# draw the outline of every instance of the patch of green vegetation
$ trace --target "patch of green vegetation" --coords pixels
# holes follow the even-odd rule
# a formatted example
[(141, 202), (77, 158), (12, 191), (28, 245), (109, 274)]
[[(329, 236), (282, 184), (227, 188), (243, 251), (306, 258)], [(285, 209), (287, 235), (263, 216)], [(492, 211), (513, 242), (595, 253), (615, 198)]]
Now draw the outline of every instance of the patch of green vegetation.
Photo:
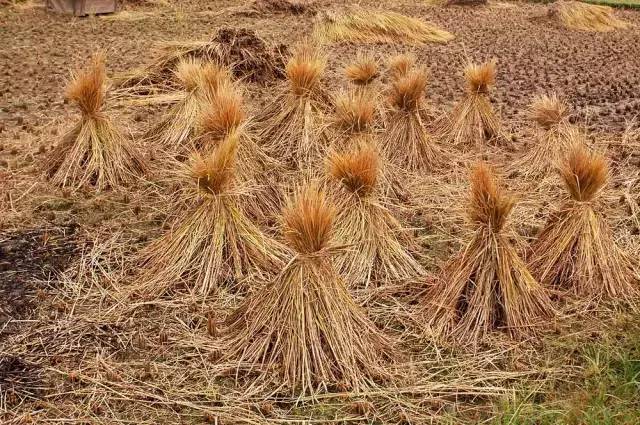
[(628, 328), (612, 335), (607, 335), (603, 340), (586, 344), (576, 340), (573, 347), (565, 347), (573, 350), (581, 368), (581, 374), (576, 382), (558, 384), (553, 388), (542, 389), (538, 388), (531, 389), (524, 395), (511, 400), (504, 401), (496, 406), (497, 414), (494, 420), (495, 425), (535, 425), (568, 424), (574, 425), (635, 424), (640, 423), (640, 331), (635, 322), (630, 333)]

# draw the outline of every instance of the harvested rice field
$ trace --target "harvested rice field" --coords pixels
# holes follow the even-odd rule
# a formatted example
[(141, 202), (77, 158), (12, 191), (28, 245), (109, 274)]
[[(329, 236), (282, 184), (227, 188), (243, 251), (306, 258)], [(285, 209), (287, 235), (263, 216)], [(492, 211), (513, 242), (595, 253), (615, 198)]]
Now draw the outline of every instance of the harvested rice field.
[(567, 0), (544, 3), (505, 1), (482, 2), (289, 0), (205, 1), (121, 1), (116, 12), (78, 17), (49, 9), (65, 2), (0, 0), (0, 423), (5, 424), (428, 424), (635, 424), (640, 422), (640, 146), (640, 10)]

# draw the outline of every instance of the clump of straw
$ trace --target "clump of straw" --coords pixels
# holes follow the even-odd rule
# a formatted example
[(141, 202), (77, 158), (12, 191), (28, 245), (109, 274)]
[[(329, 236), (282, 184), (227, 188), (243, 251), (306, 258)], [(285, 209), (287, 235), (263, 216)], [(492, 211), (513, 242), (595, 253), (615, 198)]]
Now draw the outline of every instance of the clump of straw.
[(414, 67), (416, 63), (416, 59), (413, 55), (409, 54), (399, 54), (390, 58), (388, 64), (388, 71), (389, 75), (392, 80), (397, 80), (401, 78), (406, 76)]
[(380, 191), (381, 160), (377, 151), (371, 144), (362, 142), (344, 153), (334, 153), (329, 156), (328, 169), (330, 184), (338, 211), (336, 222), (336, 241), (349, 247), (337, 259), (338, 270), (346, 278), (350, 285), (359, 287), (414, 278), (424, 274), (424, 270), (409, 250), (416, 245), (407, 230), (385, 204), (389, 201)]
[(195, 59), (184, 59), (179, 62), (175, 71), (176, 76), (181, 85), (182, 91), (182, 98), (168, 110), (157, 124), (146, 133), (145, 138), (151, 140), (160, 147), (169, 151), (183, 151), (188, 147), (188, 143), (195, 134), (202, 105), (206, 103), (206, 99), (214, 96), (220, 86), (230, 84), (229, 73), (218, 65), (211, 63), (203, 63)]
[(106, 88), (105, 60), (103, 54), (95, 54), (87, 68), (75, 74), (66, 91), (66, 98), (80, 106), (82, 119), (66, 134), (47, 160), (46, 170), (53, 184), (65, 187), (79, 187), (86, 184), (94, 184), (99, 190), (135, 183), (140, 175), (147, 171), (147, 166), (142, 156), (133, 145), (121, 132), (114, 127), (111, 121), (103, 111)]
[(387, 158), (396, 165), (410, 171), (431, 170), (441, 162), (443, 154), (426, 128), (427, 112), (425, 106), (424, 94), (427, 83), (427, 72), (421, 68), (407, 72), (404, 76), (399, 76), (391, 82), (389, 97), (388, 101), (390, 108), (387, 118), (387, 124), (385, 130), (380, 139), (380, 145)]
[(482, 146), (489, 142), (495, 141), (500, 136), (501, 130), (501, 124), (493, 109), (488, 96), (489, 90), (495, 83), (496, 67), (495, 62), (486, 62), (482, 64), (468, 64), (465, 69), (465, 77), (467, 85), (465, 97), (455, 106), (442, 130), (448, 140), (455, 145), (466, 146)]
[(473, 238), (463, 251), (446, 267), (428, 297), (430, 322), (435, 331), (446, 336), (453, 336), (467, 342), (476, 342), (495, 329), (504, 329), (511, 337), (520, 338), (535, 333), (536, 325), (551, 314), (550, 300), (545, 290), (532, 276), (512, 245), (510, 233), (505, 230), (507, 219), (515, 203), (514, 199), (503, 191), (489, 167), (480, 163), (473, 170), (471, 176), (471, 194), (469, 212), (470, 222), (476, 230)]
[(625, 29), (629, 27), (628, 23), (615, 17), (613, 9), (608, 6), (589, 4), (578, 1), (568, 1), (560, 0), (555, 2), (550, 6), (549, 15), (558, 19), (566, 28), (585, 31), (606, 32), (612, 31), (616, 29)]
[(334, 209), (322, 192), (314, 188), (307, 188), (298, 192), (283, 211), (283, 231), (285, 239), (296, 254), (273, 281), (247, 298), (244, 303), (228, 320), (224, 339), (225, 359), (237, 362), (238, 369), (258, 372), (257, 380), (263, 381), (277, 379), (280, 384), (299, 394), (310, 393), (338, 385), (355, 390), (362, 389), (374, 380), (386, 375), (382, 366), (383, 357), (389, 352), (388, 341), (353, 300), (334, 268), (331, 258), (331, 240), (333, 229)]
[(341, 149), (357, 143), (363, 140), (372, 141), (374, 136), (374, 123), (378, 110), (376, 99), (370, 91), (354, 90), (340, 93), (334, 97), (335, 111), (331, 128), (332, 130), (330, 143), (332, 147)]
[(376, 60), (370, 56), (359, 54), (354, 62), (349, 65), (345, 68), (345, 74), (349, 81), (357, 86), (364, 87), (369, 85), (379, 76), (378, 68), (378, 64)]
[(569, 150), (564, 160), (558, 169), (570, 196), (558, 210), (553, 214), (533, 245), (530, 263), (533, 272), (543, 284), (556, 287), (571, 295), (593, 299), (597, 301), (604, 299), (629, 303), (638, 292), (633, 286), (638, 283), (638, 276), (627, 256), (616, 244), (609, 226), (598, 210), (597, 205), (598, 197), (608, 180), (608, 165), (600, 154), (588, 152), (582, 143), (575, 143)]
[(253, 201), (240, 185), (234, 181), (236, 173), (236, 152), (238, 148), (238, 137), (228, 137), (210, 154), (202, 156), (197, 154), (191, 164), (180, 173), (184, 189), (175, 193), (176, 203), (174, 210), (178, 211), (171, 230), (144, 250), (140, 266), (143, 271), (138, 292), (145, 296), (159, 296), (181, 282), (192, 292), (206, 295), (223, 286), (234, 287), (251, 274), (263, 276), (278, 267), (280, 249), (276, 242), (267, 237), (251, 221), (244, 212), (247, 204)]
[(285, 162), (293, 169), (306, 169), (311, 164), (321, 158), (326, 144), (326, 138), (321, 125), (330, 101), (321, 81), (326, 63), (326, 56), (308, 41), (306, 40), (297, 45), (286, 66), (287, 82), (280, 87), (276, 97), (258, 118), (258, 138), (264, 142), (263, 147), (268, 154)]
[(453, 40), (454, 36), (450, 33), (422, 20), (393, 12), (379, 10), (356, 9), (341, 13), (328, 12), (322, 15), (314, 28), (314, 35), (316, 39), (325, 42), (337, 42), (344, 41), (358, 43), (410, 43), (419, 45), (432, 42), (443, 43)]
[(252, 216), (261, 222), (267, 221), (276, 214), (279, 210), (282, 197), (278, 187), (273, 181), (275, 176), (282, 171), (280, 163), (267, 155), (255, 141), (248, 129), (250, 124), (244, 108), (242, 95), (235, 85), (228, 81), (218, 86), (215, 92), (203, 99), (200, 107), (199, 128), (200, 135), (194, 139), (194, 147), (201, 152), (210, 152), (215, 149), (228, 138), (237, 138), (238, 142), (236, 180), (246, 186), (251, 186), (256, 189), (253, 195), (254, 201), (249, 203), (248, 210)]
[(515, 165), (516, 169), (522, 171), (524, 175), (532, 177), (542, 177), (546, 175), (553, 169), (564, 153), (571, 146), (571, 141), (577, 137), (578, 130), (569, 123), (569, 106), (563, 99), (553, 92), (549, 95), (539, 95), (534, 98), (529, 108), (528, 114), (531, 120), (538, 124), (541, 129), (537, 138), (536, 143)]

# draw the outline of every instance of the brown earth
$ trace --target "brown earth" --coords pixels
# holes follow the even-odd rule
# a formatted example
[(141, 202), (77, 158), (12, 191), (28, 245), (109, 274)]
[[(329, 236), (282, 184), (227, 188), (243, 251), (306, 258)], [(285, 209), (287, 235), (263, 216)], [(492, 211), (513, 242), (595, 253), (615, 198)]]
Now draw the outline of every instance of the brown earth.
[[(82, 259), (79, 247), (122, 233), (126, 252), (135, 251), (160, 232), (165, 215), (160, 201), (138, 192), (95, 194), (90, 190), (71, 195), (52, 187), (40, 178), (40, 165), (67, 128), (79, 117), (75, 107), (64, 102), (62, 93), (71, 70), (83, 64), (96, 49), (106, 50), (110, 75), (143, 65), (154, 57), (154, 44), (158, 41), (211, 39), (224, 27), (243, 35), (255, 33), (271, 47), (289, 46), (312, 31), (315, 11), (343, 6), (336, 0), (187, 1), (174, 2), (127, 2), (124, 13), (101, 17), (76, 18), (49, 14), (36, 2), (0, 8), (0, 290), (0, 325), (14, 320), (34, 319), (0, 331), (0, 388), (12, 388), (11, 406), (21, 406), (14, 411), (0, 412), (5, 423), (19, 423), (34, 411), (37, 418), (73, 418), (90, 423), (114, 423), (120, 420), (135, 420), (141, 423), (176, 423), (177, 418), (210, 421), (209, 412), (227, 406), (240, 417), (253, 419), (306, 417), (290, 399), (276, 399), (275, 407), (256, 402), (258, 396), (239, 402), (227, 379), (209, 383), (207, 358), (198, 369), (188, 362), (205, 356), (191, 351), (189, 332), (205, 330), (208, 307), (181, 299), (174, 304), (141, 307), (143, 315), (115, 319), (103, 312), (117, 303), (114, 289), (106, 285), (95, 294), (57, 292), (56, 285), (43, 285), (58, 272)], [(631, 30), (606, 33), (570, 32), (547, 18), (545, 5), (514, 2), (491, 2), (487, 5), (438, 7), (412, 0), (386, 2), (388, 9), (427, 20), (456, 35), (451, 43), (416, 46), (379, 44), (365, 45), (336, 44), (329, 47), (328, 86), (334, 91), (346, 86), (341, 69), (361, 51), (370, 52), (382, 62), (389, 54), (412, 51), (430, 71), (429, 96), (433, 105), (442, 112), (448, 111), (463, 92), (462, 68), (466, 60), (497, 59), (498, 79), (492, 98), (507, 127), (516, 135), (510, 154), (530, 144), (530, 128), (522, 112), (534, 94), (552, 89), (566, 96), (574, 108), (573, 120), (593, 131), (592, 138), (607, 142), (616, 176), (612, 198), (621, 218), (616, 221), (630, 250), (638, 244), (638, 165), (638, 133), (623, 133), (628, 123), (640, 115), (640, 29), (640, 12), (621, 10), (615, 13), (635, 26)], [(119, 126), (138, 136), (159, 117), (160, 107), (138, 108), (117, 104), (111, 112)], [(452, 388), (450, 395), (428, 396), (410, 407), (427, 411), (421, 420), (457, 403), (483, 403), (484, 397), (458, 395)], [(245, 82), (245, 95), (255, 112), (269, 102), (280, 73), (270, 79)], [(100, 307), (100, 320), (78, 320), (74, 315), (76, 306), (82, 312), (83, 296)], [(384, 421), (402, 423), (408, 412), (385, 399)], [(331, 406), (317, 415), (355, 417), (349, 408)], [(58, 390), (47, 406), (38, 399), (44, 387)], [(175, 350), (152, 344), (165, 338), (180, 343)], [(230, 305), (214, 305), (215, 313), (226, 314)], [(377, 7), (381, 2), (364, 0), (359, 5)], [(444, 260), (450, 251), (434, 252), (433, 256)], [(493, 371), (492, 358), (481, 366)], [(181, 373), (180, 388), (170, 387)], [(83, 364), (86, 349), (92, 366)], [(499, 358), (500, 366), (516, 360)], [(94, 305), (87, 302), (84, 307), (90, 314)], [(41, 354), (42, 345), (54, 354)], [(93, 399), (94, 390), (106, 399)], [(77, 390), (78, 399), (65, 395)], [(119, 266), (119, 259), (104, 255)], [(73, 375), (79, 369), (85, 380)], [(204, 388), (190, 389), (205, 381)], [(41, 340), (29, 340), (33, 333)]]

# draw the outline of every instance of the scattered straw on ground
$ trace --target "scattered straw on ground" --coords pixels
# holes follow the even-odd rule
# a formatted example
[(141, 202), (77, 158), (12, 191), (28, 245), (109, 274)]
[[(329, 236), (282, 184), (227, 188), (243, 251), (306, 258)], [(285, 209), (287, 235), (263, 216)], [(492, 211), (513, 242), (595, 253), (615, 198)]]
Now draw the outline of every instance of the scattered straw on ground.
[(335, 12), (327, 12), (320, 17), (314, 29), (314, 37), (318, 40), (324, 42), (338, 42), (343, 41), (347, 42), (374, 43), (378, 42), (423, 44), (432, 42), (443, 43), (451, 40), (455, 37), (450, 33), (424, 21), (394, 12), (361, 9), (363, 10), (351, 10), (343, 13)]

